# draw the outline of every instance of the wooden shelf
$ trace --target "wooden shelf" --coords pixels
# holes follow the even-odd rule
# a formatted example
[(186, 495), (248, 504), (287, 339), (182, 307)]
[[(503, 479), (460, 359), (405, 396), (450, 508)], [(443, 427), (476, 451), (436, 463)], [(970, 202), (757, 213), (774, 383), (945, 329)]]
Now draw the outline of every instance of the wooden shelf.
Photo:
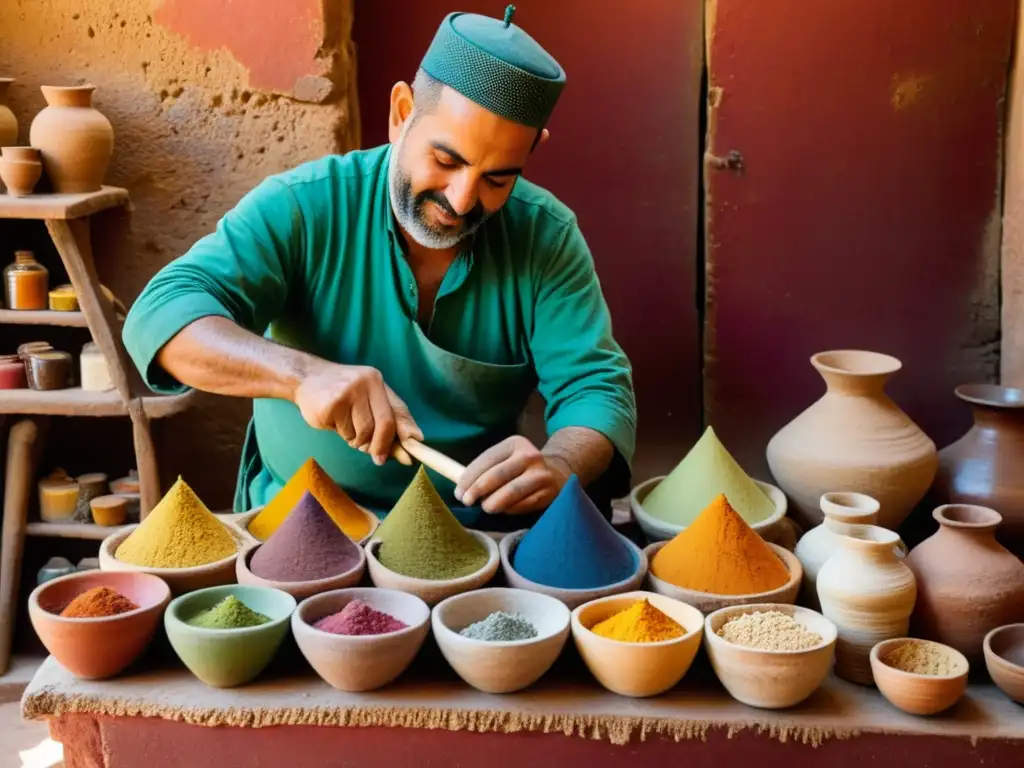
[(5, 194), (0, 196), (0, 219), (34, 219), (38, 220), (55, 219), (65, 220), (83, 217), (107, 209), (127, 204), (129, 200), (128, 190), (116, 187), (103, 186), (98, 192), (79, 194), (48, 194), (30, 195), (26, 197), (14, 197)]
[[(26, 389), (0, 390), (0, 414), (16, 414), (107, 417), (128, 415), (127, 408), (116, 390), (98, 391), (86, 391), (76, 387), (61, 390), (41, 391)], [(142, 398), (143, 410), (149, 419), (158, 419), (179, 413), (187, 409), (195, 395), (194, 390), (181, 395), (166, 396), (156, 395)]]
[(28, 310), (22, 310), (0, 309), (0, 324), (27, 325), (38, 325), (87, 328), (88, 324), (84, 314), (80, 311)]
[(27, 536), (44, 537), (69, 538), (91, 540), (103, 540), (123, 526), (102, 526), (90, 523), (54, 523), (38, 521), (28, 523), (26, 527)]

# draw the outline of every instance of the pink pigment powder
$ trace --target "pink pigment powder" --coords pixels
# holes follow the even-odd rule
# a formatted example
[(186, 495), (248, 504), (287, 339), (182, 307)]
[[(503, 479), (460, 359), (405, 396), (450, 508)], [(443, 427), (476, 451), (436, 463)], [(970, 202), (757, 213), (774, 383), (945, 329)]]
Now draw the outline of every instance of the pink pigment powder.
[(313, 626), (318, 629), (334, 634), (355, 635), (369, 635), (382, 634), (405, 629), (408, 625), (388, 614), (374, 609), (361, 600), (355, 599), (344, 607), (341, 611), (323, 618), (316, 622)]

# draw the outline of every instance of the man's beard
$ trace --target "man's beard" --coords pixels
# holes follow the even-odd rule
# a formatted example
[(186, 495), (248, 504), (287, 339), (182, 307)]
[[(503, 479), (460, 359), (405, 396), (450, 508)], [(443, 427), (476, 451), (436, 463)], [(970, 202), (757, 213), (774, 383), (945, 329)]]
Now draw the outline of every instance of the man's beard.
[[(458, 214), (443, 194), (435, 190), (425, 190), (417, 195), (413, 195), (411, 178), (401, 167), (400, 158), (404, 134), (393, 147), (389, 168), (389, 191), (393, 211), (400, 225), (420, 246), (431, 249), (443, 250), (455, 247), (459, 242), (473, 235), (490, 215), (478, 200), (473, 208), (465, 214)], [(462, 219), (459, 224), (452, 226), (431, 224), (426, 217), (425, 206), (431, 201), (452, 217)]]

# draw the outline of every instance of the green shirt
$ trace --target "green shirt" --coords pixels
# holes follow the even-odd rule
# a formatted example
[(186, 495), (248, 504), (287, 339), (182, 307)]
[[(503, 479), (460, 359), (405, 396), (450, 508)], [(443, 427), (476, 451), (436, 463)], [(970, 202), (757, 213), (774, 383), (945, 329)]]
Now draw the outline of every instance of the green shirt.
[[(127, 350), (153, 390), (170, 394), (187, 389), (156, 363), (157, 352), (184, 327), (203, 316), (224, 316), (255, 333), (335, 362), (373, 366), (410, 408), (428, 444), (464, 463), (516, 431), (516, 422), (534, 388), (544, 399), (548, 434), (568, 426), (589, 427), (606, 435), (628, 465), (634, 453), (636, 412), (630, 363), (615, 340), (591, 255), (573, 213), (548, 192), (520, 177), (506, 205), (482, 226), (467, 249), (459, 253), (445, 275), (428, 329), (417, 324), (417, 284), (404, 255), (388, 192), (389, 144), (378, 148), (322, 158), (266, 179), (221, 218), (215, 230), (155, 275), (130, 310), (123, 333)], [(309, 428), (292, 402), (257, 398), (246, 437), (235, 500), (237, 512), (265, 503), (311, 455), (357, 502), (385, 514), (411, 480), (415, 470), (391, 461), (378, 468), (368, 455), (350, 448), (336, 432)], [(441, 496), (452, 503), (453, 484), (432, 474)]]

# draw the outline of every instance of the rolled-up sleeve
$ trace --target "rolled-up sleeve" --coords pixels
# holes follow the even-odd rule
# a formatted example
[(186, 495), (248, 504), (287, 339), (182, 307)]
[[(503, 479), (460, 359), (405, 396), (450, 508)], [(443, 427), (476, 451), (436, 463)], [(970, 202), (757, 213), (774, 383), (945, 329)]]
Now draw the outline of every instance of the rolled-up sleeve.
[(263, 334), (285, 305), (303, 249), (303, 231), (301, 210), (291, 188), (271, 176), (249, 193), (219, 221), (215, 231), (199, 240), (187, 253), (168, 264), (155, 275), (132, 306), (127, 316), (122, 335), (128, 353), (152, 390), (164, 393), (177, 393), (188, 389), (160, 366), (156, 358), (163, 346), (190, 323), (207, 316), (226, 317), (254, 333)]
[(587, 244), (574, 219), (563, 228), (556, 248), (547, 252), (537, 271), (533, 324), (530, 341), (531, 351), (539, 382), (538, 389), (546, 404), (546, 422), (549, 435), (562, 428), (574, 426), (591, 428), (607, 437), (630, 467), (635, 449), (636, 409), (631, 363), (613, 336), (611, 318)]

